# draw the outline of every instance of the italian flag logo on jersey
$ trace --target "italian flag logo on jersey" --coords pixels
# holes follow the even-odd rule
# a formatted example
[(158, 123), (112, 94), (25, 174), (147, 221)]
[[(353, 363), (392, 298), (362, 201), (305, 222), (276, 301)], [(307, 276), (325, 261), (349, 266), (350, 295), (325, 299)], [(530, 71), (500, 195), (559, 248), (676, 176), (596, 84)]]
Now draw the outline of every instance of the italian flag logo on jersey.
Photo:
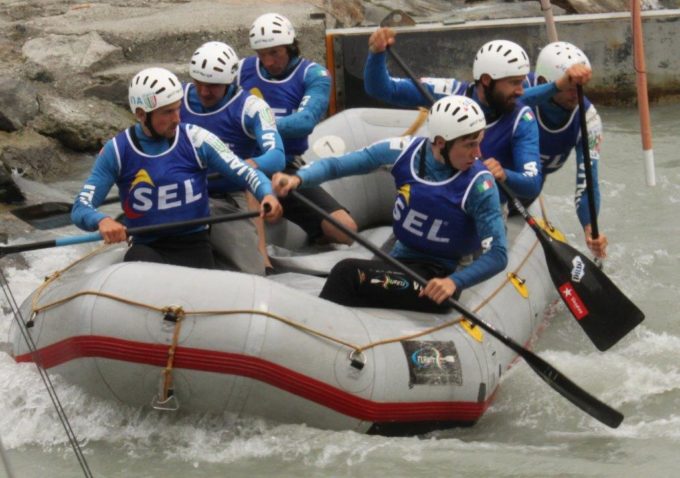
[(479, 192), (484, 192), (492, 188), (492, 185), (491, 180), (487, 179), (482, 182), (483, 183), (478, 184), (477, 188)]
[(522, 115), (522, 120), (526, 121), (530, 121), (534, 120), (534, 115), (529, 110)]

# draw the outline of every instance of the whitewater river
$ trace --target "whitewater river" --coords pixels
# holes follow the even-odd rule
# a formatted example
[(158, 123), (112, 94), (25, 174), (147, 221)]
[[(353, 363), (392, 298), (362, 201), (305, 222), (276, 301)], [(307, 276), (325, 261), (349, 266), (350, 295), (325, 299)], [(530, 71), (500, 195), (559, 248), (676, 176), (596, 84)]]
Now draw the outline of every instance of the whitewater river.
[[(652, 109), (658, 185), (654, 188), (645, 187), (637, 117), (633, 109), (601, 109), (606, 132), (601, 169), (603, 202), (600, 227), (610, 238), (610, 255), (604, 270), (648, 316), (641, 326), (604, 354), (595, 349), (561, 305), (535, 346), (535, 351), (592, 394), (622, 411), (626, 417), (619, 429), (609, 429), (582, 413), (541, 381), (522, 361), (505, 374), (494, 404), (474, 428), (435, 433), (421, 438), (387, 438), (347, 432), (330, 432), (299, 425), (280, 425), (256, 419), (203, 415), (172, 415), (136, 409), (87, 395), (53, 375), (55, 386), (93, 473), (96, 477), (279, 476), (303, 477), (350, 476), (382, 477), (445, 476), (470, 477), (659, 477), (676, 476), (680, 443), (680, 277), (677, 235), (680, 230), (680, 112), (677, 104)], [(84, 476), (33, 364), (16, 365), (6, 351), (11, 318), (3, 298), (0, 328), (0, 435), (16, 477), (73, 477)], [(26, 297), (48, 273), (76, 258), (75, 247), (26, 254), (29, 269), (17, 269), (0, 262), (18, 301)], [(546, 196), (551, 218), (565, 231), (573, 244), (584, 247), (573, 207), (574, 160), (547, 183)]]

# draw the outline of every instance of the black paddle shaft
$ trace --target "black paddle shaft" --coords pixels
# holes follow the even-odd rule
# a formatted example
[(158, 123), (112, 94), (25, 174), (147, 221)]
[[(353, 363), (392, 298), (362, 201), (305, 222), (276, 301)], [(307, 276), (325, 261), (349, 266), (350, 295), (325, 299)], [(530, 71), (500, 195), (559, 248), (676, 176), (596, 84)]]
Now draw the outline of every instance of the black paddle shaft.
[[(480, 327), (522, 357), (537, 374), (556, 391), (594, 418), (608, 426), (614, 428), (618, 427), (624, 418), (622, 414), (599, 400), (585, 391), (548, 363), (538, 356), (499, 331), (457, 302), (452, 297), (447, 300), (452, 307), (463, 315), (474, 324)], [(291, 190), (290, 194), (309, 208), (379, 257), (411, 277), (423, 286), (427, 283), (425, 279), (400, 261), (390, 256), (366, 239), (346, 227), (318, 206), (295, 190)]]
[(582, 85), (577, 85), (578, 104), (581, 133), (581, 143), (584, 160), (584, 165), (586, 180), (586, 190), (589, 203), (589, 208), (591, 231), (591, 235), (593, 239), (599, 238), (599, 232), (597, 220), (597, 214), (594, 194), (591, 158), (585, 106), (583, 89)]

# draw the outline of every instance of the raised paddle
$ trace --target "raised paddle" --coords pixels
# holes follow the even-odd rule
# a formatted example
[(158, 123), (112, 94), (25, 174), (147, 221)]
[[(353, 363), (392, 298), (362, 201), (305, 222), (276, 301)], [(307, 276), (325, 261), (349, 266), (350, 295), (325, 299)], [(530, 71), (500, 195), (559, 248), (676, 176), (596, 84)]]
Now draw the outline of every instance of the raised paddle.
[[(157, 233), (180, 228), (187, 228), (195, 226), (213, 224), (257, 217), (261, 213), (258, 211), (248, 211), (245, 212), (193, 219), (189, 220), (127, 229), (127, 233), (128, 237), (142, 234)], [(75, 236), (65, 237), (44, 241), (6, 246), (0, 246), (0, 257), (9, 254), (41, 249), (86, 243), (89, 242), (95, 242), (103, 239), (99, 232), (92, 233)]]
[[(618, 427), (624, 418), (621, 413), (589, 394), (540, 357), (497, 330), (492, 326), (464, 307), (453, 298), (449, 298), (448, 301), (452, 307), (463, 315), (474, 324), (480, 327), (522, 357), (539, 376), (555, 390), (589, 415), (606, 425), (613, 428)], [(423, 286), (427, 283), (425, 279), (400, 261), (390, 256), (375, 245), (339, 222), (321, 208), (295, 190), (291, 190), (289, 194), (339, 229), (382, 259), (406, 274)]]
[(584, 160), (584, 165), (586, 180), (586, 189), (589, 205), (589, 210), (591, 230), (591, 235), (593, 239), (599, 238), (599, 231), (597, 221), (597, 212), (595, 206), (595, 202), (593, 184), (592, 170), (588, 132), (585, 107), (583, 89), (582, 85), (576, 85), (578, 98), (579, 114), (581, 133), (581, 144)]
[[(508, 187), (503, 182), (497, 181), (498, 185), (535, 232), (542, 246), (551, 278), (561, 297), (574, 317), (597, 348), (602, 351), (609, 349), (634, 328), (644, 319), (644, 314), (616, 286), (600, 269), (596, 264), (570, 245), (553, 239), (543, 229), (538, 226), (536, 221), (526, 210)], [(423, 96), (434, 104), (434, 99), (430, 93), (416, 78), (393, 49), (388, 48), (388, 52), (415, 84)], [(590, 200), (590, 205), (594, 209), (594, 201)]]

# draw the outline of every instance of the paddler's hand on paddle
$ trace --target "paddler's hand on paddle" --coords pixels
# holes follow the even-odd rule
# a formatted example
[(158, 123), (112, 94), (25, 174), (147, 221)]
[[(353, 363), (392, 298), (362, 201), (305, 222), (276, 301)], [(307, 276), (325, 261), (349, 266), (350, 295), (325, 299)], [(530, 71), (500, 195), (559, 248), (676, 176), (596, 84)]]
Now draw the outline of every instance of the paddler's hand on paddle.
[(448, 277), (444, 278), (434, 278), (428, 281), (425, 287), (419, 292), (419, 297), (427, 297), (429, 298), (438, 304), (442, 303), (453, 295), (457, 289), (454, 281)]
[(586, 240), (586, 244), (592, 252), (594, 256), (600, 259), (605, 259), (607, 256), (606, 250), (608, 243), (606, 235), (600, 232), (597, 239), (593, 239), (591, 234), (591, 228), (590, 223), (584, 227), (584, 232)]
[(106, 217), (98, 223), (98, 229), (105, 243), (108, 244), (116, 243), (125, 241), (127, 238), (127, 234), (125, 226), (110, 217)]
[(279, 197), (286, 197), (292, 189), (298, 189), (302, 181), (300, 177), (296, 175), (290, 175), (278, 172), (273, 175), (272, 179), (272, 183), (275, 194)]
[(281, 205), (278, 200), (274, 195), (266, 195), (263, 199), (260, 206), (260, 216), (267, 220), (269, 222), (276, 222), (281, 218), (283, 210)]
[(388, 46), (395, 44), (396, 33), (393, 29), (389, 28), (381, 27), (371, 34), (369, 38), (369, 49), (371, 53), (380, 53), (385, 51)]
[(506, 175), (504, 169), (500, 163), (494, 158), (488, 158), (482, 161), (484, 164), (494, 177), (496, 181), (504, 182), (506, 179)]
[(576, 85), (584, 85), (588, 83), (592, 77), (592, 71), (590, 67), (582, 64), (574, 64), (566, 70), (562, 77), (556, 80), (555, 85), (560, 91), (566, 91), (576, 87)]

